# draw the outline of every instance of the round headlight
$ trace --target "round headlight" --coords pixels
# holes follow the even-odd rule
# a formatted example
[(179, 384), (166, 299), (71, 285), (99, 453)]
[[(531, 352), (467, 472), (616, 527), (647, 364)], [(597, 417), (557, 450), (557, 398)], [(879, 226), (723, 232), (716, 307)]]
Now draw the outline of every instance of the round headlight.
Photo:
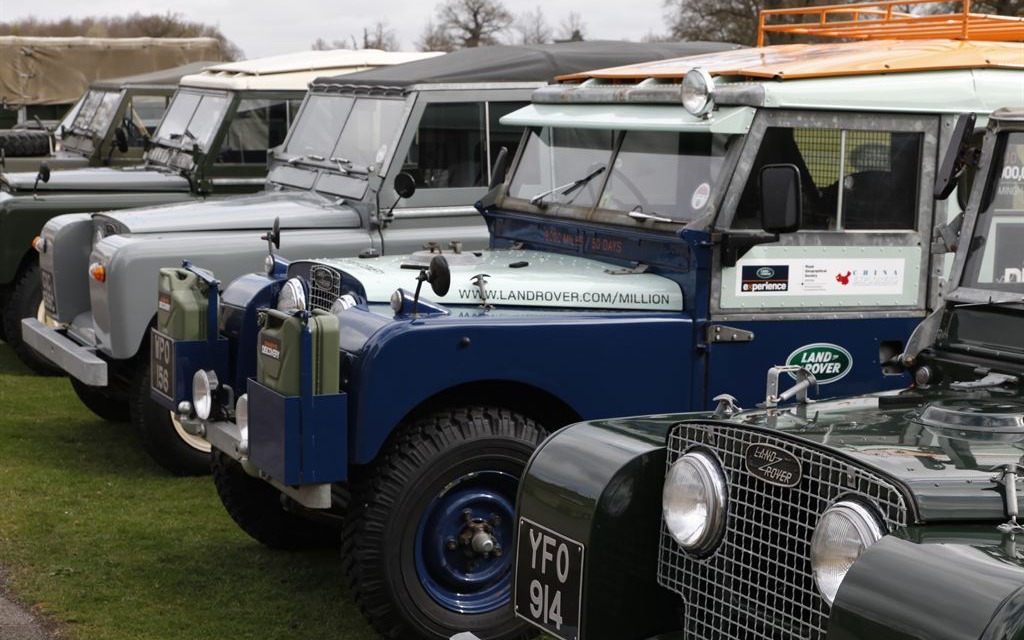
[(830, 606), (834, 602), (839, 586), (858, 557), (865, 549), (879, 540), (883, 534), (879, 519), (866, 507), (856, 502), (844, 501), (835, 504), (824, 512), (819, 521), (811, 540), (811, 567), (818, 589)]
[(240, 437), (237, 450), (241, 457), (248, 457), (249, 452), (248, 433), (248, 422), (249, 418), (248, 413), (248, 398), (247, 394), (243, 394), (236, 400), (235, 411), (235, 422), (239, 429)]
[(207, 420), (211, 414), (213, 406), (213, 393), (218, 388), (219, 382), (214, 371), (199, 370), (193, 375), (192, 388), (192, 404), (197, 416), (202, 420)]
[(285, 282), (279, 295), (276, 307), (278, 311), (289, 312), (306, 310), (306, 299), (305, 290), (302, 282), (297, 276), (289, 279)]
[(332, 306), (330, 311), (332, 314), (336, 314), (353, 307), (356, 306), (357, 302), (354, 296), (350, 294), (345, 294), (336, 299)]
[(400, 290), (396, 290), (391, 296), (390, 300), (390, 304), (391, 308), (396, 315), (402, 311), (403, 303), (403, 298), (402, 294)]
[(726, 490), (725, 479), (717, 462), (710, 454), (698, 451), (693, 451), (683, 455), (669, 468), (663, 492), (663, 516), (669, 532), (684, 549), (693, 552), (707, 551), (719, 538), (725, 523), (726, 505)]
[(703, 116), (709, 113), (714, 107), (714, 80), (708, 72), (700, 68), (692, 68), (684, 77), (682, 88), (682, 103), (687, 112), (695, 116)]

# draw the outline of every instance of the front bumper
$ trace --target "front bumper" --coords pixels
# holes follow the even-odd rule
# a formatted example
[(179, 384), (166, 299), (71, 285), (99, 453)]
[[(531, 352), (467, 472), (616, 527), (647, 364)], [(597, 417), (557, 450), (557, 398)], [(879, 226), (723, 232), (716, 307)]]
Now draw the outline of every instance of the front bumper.
[(25, 342), (68, 374), (90, 386), (103, 387), (108, 385), (108, 363), (98, 356), (94, 347), (84, 346), (67, 337), (65, 329), (58, 327), (49, 327), (35, 318), (24, 318), (22, 322), (22, 334)]

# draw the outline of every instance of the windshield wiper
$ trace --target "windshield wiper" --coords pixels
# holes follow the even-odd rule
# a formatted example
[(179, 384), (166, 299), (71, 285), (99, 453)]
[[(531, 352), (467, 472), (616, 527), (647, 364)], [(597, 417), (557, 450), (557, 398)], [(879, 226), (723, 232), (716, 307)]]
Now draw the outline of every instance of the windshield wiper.
[(312, 154), (308, 155), (300, 155), (287, 159), (287, 164), (295, 164), (303, 161), (312, 160), (322, 162), (326, 159), (323, 156)]
[(530, 204), (535, 206), (542, 203), (546, 197), (556, 193), (560, 195), (568, 195), (585, 186), (596, 177), (604, 172), (607, 167), (601, 166), (582, 178), (576, 180), (553, 188), (536, 195), (529, 200)]

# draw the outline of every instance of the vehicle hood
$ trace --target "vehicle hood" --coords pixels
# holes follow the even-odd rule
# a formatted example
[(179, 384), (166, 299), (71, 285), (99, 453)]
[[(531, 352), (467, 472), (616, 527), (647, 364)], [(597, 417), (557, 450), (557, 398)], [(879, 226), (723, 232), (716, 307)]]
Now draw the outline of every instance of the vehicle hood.
[[(41, 193), (45, 192), (92, 191), (110, 192), (125, 191), (187, 192), (191, 190), (188, 182), (182, 175), (139, 166), (122, 168), (100, 167), (54, 170), (46, 183), (39, 181), (37, 191)], [(0, 178), (14, 192), (31, 192), (36, 182), (37, 172), (16, 172), (3, 174)]]
[[(915, 496), (922, 517), (926, 520), (981, 519), (1006, 519), (1001, 490), (991, 479), (997, 475), (992, 469), (1003, 464), (1019, 462), (1024, 451), (1024, 427), (964, 427), (965, 421), (994, 423), (1001, 416), (1017, 414), (1019, 423), (1024, 423), (1024, 403), (997, 398), (980, 397), (978, 393), (945, 392), (941, 396), (914, 390), (907, 390), (796, 406), (779, 410), (758, 410), (738, 413), (729, 421), (781, 431), (842, 453), (901, 481)], [(938, 419), (927, 410), (947, 409), (945, 417)]]
[(268, 193), (107, 212), (94, 215), (95, 224), (114, 233), (127, 234), (165, 233), (179, 231), (184, 232), (266, 230), (279, 218), (281, 229), (313, 228), (347, 228), (360, 226), (359, 216), (350, 206), (334, 204), (334, 200), (330, 200), (309, 192), (269, 192)]
[[(621, 267), (591, 259), (537, 251), (509, 250), (491, 250), (459, 254), (445, 253), (451, 272), (451, 288), (445, 296), (437, 296), (425, 283), (420, 296), (443, 305), (481, 305), (484, 300), (479, 286), (473, 283), (476, 276), (483, 275), (487, 302), (495, 307), (551, 307), (581, 309), (668, 311), (683, 311), (684, 303), (681, 287), (671, 279), (651, 273), (621, 274)], [(434, 253), (421, 252), (408, 256), (388, 256), (370, 259), (342, 259), (317, 261), (346, 273), (360, 282), (370, 303), (387, 303), (398, 287), (415, 290), (419, 268), (427, 266)]]

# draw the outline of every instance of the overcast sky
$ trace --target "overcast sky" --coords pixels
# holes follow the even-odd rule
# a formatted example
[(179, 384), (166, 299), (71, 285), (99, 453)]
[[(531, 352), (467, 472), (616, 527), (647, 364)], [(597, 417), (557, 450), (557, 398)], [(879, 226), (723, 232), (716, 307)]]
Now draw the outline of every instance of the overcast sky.
[[(131, 0), (0, 0), (0, 23), (31, 16), (44, 20), (72, 17), (163, 13), (169, 9), (188, 20), (215, 25), (250, 58), (310, 49), (317, 37), (328, 41), (348, 39), (351, 35), (361, 39), (363, 27), (370, 28), (383, 19), (395, 33), (402, 49), (413, 50), (426, 22), (435, 18), (436, 0), (223, 0), (176, 0), (172, 3)], [(661, 0), (633, 0), (627, 3), (604, 0), (598, 4), (591, 0), (547, 0), (543, 2), (505, 0), (505, 5), (514, 15), (541, 7), (548, 22), (555, 31), (571, 12), (579, 13), (587, 39), (627, 39), (637, 41), (649, 32), (662, 33), (666, 31)]]

